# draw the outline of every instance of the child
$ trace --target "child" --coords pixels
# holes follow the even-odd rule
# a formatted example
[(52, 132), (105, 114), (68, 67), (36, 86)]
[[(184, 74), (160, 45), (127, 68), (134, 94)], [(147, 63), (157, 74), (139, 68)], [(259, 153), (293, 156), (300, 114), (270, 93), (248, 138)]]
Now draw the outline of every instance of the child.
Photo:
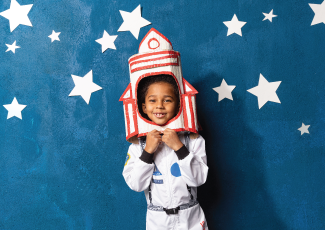
[[(162, 133), (154, 130), (148, 133), (145, 141), (140, 139), (140, 143), (134, 143), (130, 145), (123, 173), (126, 182), (131, 189), (138, 192), (144, 191), (148, 205), (146, 223), (146, 230), (163, 230), (167, 229), (188, 230), (208, 230), (204, 214), (197, 200), (197, 187), (205, 183), (207, 177), (208, 169), (206, 163), (205, 140), (199, 135), (186, 135), (167, 128)], [(169, 122), (178, 114), (180, 107), (180, 99), (178, 87), (173, 77), (168, 75), (158, 75), (145, 77), (139, 82), (137, 93), (138, 97), (138, 110), (143, 117), (158, 125), (162, 126)]]

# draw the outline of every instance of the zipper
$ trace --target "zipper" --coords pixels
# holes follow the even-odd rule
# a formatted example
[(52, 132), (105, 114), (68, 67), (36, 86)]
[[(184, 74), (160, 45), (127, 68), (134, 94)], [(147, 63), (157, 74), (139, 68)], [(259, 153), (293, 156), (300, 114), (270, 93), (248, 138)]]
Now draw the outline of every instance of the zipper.
[(171, 181), (171, 177), (169, 168), (168, 168), (169, 166), (168, 151), (166, 144), (164, 144), (166, 160), (166, 165), (167, 171), (166, 171), (168, 176), (168, 180), (169, 188), (170, 188), (169, 190), (171, 202), (171, 206), (173, 206), (168, 208), (173, 208), (174, 203), (173, 198), (172, 189), (173, 189)]

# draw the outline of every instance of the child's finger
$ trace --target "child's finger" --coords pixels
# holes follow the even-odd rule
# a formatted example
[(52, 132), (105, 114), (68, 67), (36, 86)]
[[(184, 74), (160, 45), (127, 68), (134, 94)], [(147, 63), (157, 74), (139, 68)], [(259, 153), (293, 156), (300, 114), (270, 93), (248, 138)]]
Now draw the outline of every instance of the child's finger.
[(168, 133), (170, 129), (168, 128), (167, 128), (162, 132), (164, 133)]
[(152, 132), (152, 134), (157, 135), (161, 134), (160, 133), (159, 131), (155, 130), (156, 131)]
[(164, 142), (168, 141), (169, 137), (169, 135), (164, 135), (162, 138), (163, 143)]
[(160, 134), (156, 134), (155, 133), (154, 138), (159, 139), (161, 139), (161, 135)]
[(170, 129), (166, 129), (164, 132), (164, 134), (171, 134), (175, 132), (174, 130)]

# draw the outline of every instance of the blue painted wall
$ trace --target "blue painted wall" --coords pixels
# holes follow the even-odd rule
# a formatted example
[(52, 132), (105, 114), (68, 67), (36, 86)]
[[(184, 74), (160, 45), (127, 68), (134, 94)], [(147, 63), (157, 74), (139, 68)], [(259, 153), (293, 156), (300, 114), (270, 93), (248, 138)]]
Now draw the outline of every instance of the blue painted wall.
[[(197, 98), (199, 120), (204, 130), (202, 134), (206, 140), (208, 163), (210, 169), (207, 183), (199, 188), (199, 200), (206, 214), (210, 229), (229, 230), (235, 229), (250, 230), (325, 229), (325, 153), (324, 148), (325, 126), (325, 64), (325, 24), (310, 26), (314, 16), (308, 0), (290, 1), (271, 0), (259, 1), (230, 0), (206, 1), (162, 1), (144, 0), (140, 2), (122, 0), (116, 1), (92, 0), (17, 0), (21, 4), (35, 4), (28, 15), (34, 27), (20, 26), (10, 34), (8, 19), (0, 17), (0, 152), (0, 229), (145, 229), (145, 219), (146, 207), (144, 195), (130, 190), (121, 175), (128, 147), (125, 137), (122, 103), (118, 100), (129, 82), (128, 58), (137, 52), (139, 43), (152, 26), (166, 36), (173, 43), (174, 49), (181, 52), (184, 77), (199, 91)], [(257, 85), (260, 72), (270, 82), (283, 81), (277, 91), (281, 104), (269, 102), (258, 110), (257, 98), (246, 91)], [(142, 16), (153, 24), (141, 29), (139, 39), (135, 39), (130, 32), (117, 32), (123, 20), (118, 10), (130, 12), (139, 5), (143, 7)], [(104, 89), (93, 93), (89, 105), (80, 97), (68, 97), (74, 85), (71, 75), (83, 76), (93, 69), (94, 81)], [(2, 105), (11, 103), (14, 97), (27, 106), (22, 112), (23, 119), (13, 118), (7, 120), (7, 111)], [(223, 78), (230, 85), (236, 85), (233, 95), (234, 101), (225, 99), (218, 103), (218, 94), (211, 89), (220, 85)], [(234, 34), (227, 37), (227, 28), (222, 21), (230, 21), (234, 14), (247, 23), (242, 29), (243, 37)], [(95, 40), (102, 37), (104, 29), (111, 35), (118, 35), (115, 44), (117, 49), (101, 53), (101, 47)], [(264, 21), (262, 12), (269, 13), (272, 8), (277, 16), (272, 22)], [(11, 44), (16, 40), (19, 47), (15, 54), (6, 51), (6, 44)], [(301, 135), (297, 129), (301, 127), (302, 122), (310, 126), (308, 134)], [(60, 41), (50, 42), (51, 31), (61, 32)], [(0, 4), (0, 12), (9, 9), (10, 0), (3, 0)], [(320, 4), (321, 0), (310, 2)]]

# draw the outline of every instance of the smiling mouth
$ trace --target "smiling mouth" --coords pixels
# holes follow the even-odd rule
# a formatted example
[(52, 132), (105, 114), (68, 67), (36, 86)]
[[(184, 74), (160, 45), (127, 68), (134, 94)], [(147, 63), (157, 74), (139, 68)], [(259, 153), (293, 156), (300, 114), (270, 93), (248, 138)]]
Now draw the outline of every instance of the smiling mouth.
[(154, 113), (154, 116), (158, 118), (162, 118), (166, 116), (166, 113)]

